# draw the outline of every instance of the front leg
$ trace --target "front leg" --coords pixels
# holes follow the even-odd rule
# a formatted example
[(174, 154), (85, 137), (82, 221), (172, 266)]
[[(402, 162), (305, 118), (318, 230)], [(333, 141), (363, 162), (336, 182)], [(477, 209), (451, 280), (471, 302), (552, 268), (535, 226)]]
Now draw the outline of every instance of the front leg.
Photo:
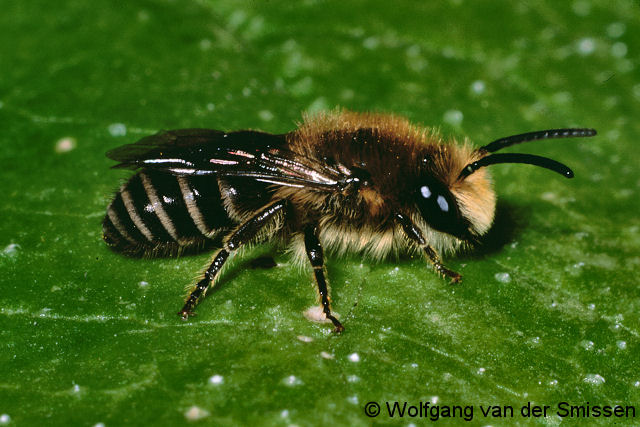
[(324, 272), (324, 264), (322, 247), (317, 236), (317, 227), (313, 226), (307, 226), (304, 231), (304, 239), (306, 252), (314, 272), (317, 288), (323, 311), (327, 319), (331, 320), (334, 326), (334, 332), (339, 333), (345, 330), (343, 326), (331, 312), (329, 291)]
[(443, 265), (436, 251), (427, 243), (418, 227), (405, 215), (397, 213), (395, 217), (402, 227), (403, 230), (409, 239), (420, 246), (424, 251), (429, 260), (440, 275), (449, 277), (451, 279), (451, 283), (458, 283), (462, 280), (462, 276), (458, 273), (449, 269)]

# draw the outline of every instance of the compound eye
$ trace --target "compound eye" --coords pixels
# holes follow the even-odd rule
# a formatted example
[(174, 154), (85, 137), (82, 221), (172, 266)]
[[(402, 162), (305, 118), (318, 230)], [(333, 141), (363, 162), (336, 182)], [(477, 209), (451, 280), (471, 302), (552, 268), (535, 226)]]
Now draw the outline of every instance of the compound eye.
[(424, 220), (434, 229), (465, 239), (468, 233), (467, 226), (463, 218), (461, 218), (455, 199), (447, 187), (442, 183), (432, 178), (424, 178), (422, 182), (418, 185), (414, 195), (417, 206)]

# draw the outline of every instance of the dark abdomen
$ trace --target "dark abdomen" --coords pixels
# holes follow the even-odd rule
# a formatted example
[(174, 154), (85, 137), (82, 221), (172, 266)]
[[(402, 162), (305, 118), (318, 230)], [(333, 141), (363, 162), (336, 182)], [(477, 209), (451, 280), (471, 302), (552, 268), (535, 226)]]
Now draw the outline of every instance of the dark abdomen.
[(215, 244), (214, 238), (223, 230), (228, 229), (234, 225), (223, 206), (217, 178), (211, 175), (178, 177), (167, 173), (143, 170), (132, 177), (117, 193), (107, 209), (107, 213), (103, 221), (103, 236), (106, 243), (115, 250), (132, 255), (170, 255), (184, 251), (195, 251), (207, 248)]

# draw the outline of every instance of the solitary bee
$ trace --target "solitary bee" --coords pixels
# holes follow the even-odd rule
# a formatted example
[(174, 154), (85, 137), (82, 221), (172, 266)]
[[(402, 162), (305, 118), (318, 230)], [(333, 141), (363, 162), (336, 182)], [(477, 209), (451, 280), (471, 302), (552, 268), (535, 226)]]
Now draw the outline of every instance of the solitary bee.
[(557, 161), (529, 154), (491, 154), (514, 144), (541, 139), (594, 136), (594, 129), (555, 129), (522, 134), (499, 139), (475, 150), (468, 143), (444, 142), (435, 130), (411, 125), (407, 120), (395, 116), (337, 111), (304, 118), (298, 129), (289, 133), (276, 135), (250, 130), (231, 132), (203, 129), (173, 130), (146, 137), (136, 143), (117, 148), (107, 153), (108, 157), (121, 163), (113, 167), (139, 170), (120, 189), (109, 206), (103, 222), (104, 241), (113, 249), (134, 256), (152, 256), (217, 247), (210, 265), (190, 293), (178, 315), (186, 320), (216, 280), (227, 259), (245, 245), (272, 239), (287, 246), (301, 263), (306, 257), (312, 266), (322, 311), (322, 320), (331, 320), (337, 333), (345, 328), (331, 311), (329, 288), (325, 275), (323, 248), (338, 252), (355, 251), (379, 259), (392, 252), (422, 252), (438, 274), (458, 283), (462, 276), (444, 266), (438, 254), (455, 252), (474, 243), (490, 229), (494, 218), (496, 198), (486, 166), (501, 163), (524, 163), (547, 168), (569, 178), (573, 176), (572, 170)]

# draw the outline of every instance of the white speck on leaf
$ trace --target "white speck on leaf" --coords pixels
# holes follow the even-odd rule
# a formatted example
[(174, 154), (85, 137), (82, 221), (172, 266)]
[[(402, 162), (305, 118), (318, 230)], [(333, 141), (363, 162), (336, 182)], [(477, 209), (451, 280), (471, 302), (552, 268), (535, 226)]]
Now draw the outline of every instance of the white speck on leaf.
[(108, 126), (108, 132), (109, 132), (111, 136), (116, 137), (126, 136), (127, 132), (127, 129), (125, 124), (121, 123), (113, 123)]
[(224, 377), (220, 375), (217, 374), (212, 376), (209, 379), (209, 383), (215, 385), (219, 385), (224, 383)]
[(190, 407), (184, 414), (185, 418), (189, 421), (196, 421), (206, 417), (210, 415), (211, 414), (207, 411), (194, 405), (195, 406)]
[(353, 353), (349, 355), (348, 358), (350, 361), (356, 363), (360, 361), (360, 355), (359, 357), (358, 353)]
[(496, 280), (502, 283), (510, 283), (511, 281), (511, 277), (509, 273), (507, 272), (501, 272), (495, 274), (494, 277)]
[(68, 152), (72, 150), (76, 147), (77, 143), (75, 138), (66, 136), (60, 139), (56, 142), (55, 147), (55, 151), (58, 153), (63, 153)]

